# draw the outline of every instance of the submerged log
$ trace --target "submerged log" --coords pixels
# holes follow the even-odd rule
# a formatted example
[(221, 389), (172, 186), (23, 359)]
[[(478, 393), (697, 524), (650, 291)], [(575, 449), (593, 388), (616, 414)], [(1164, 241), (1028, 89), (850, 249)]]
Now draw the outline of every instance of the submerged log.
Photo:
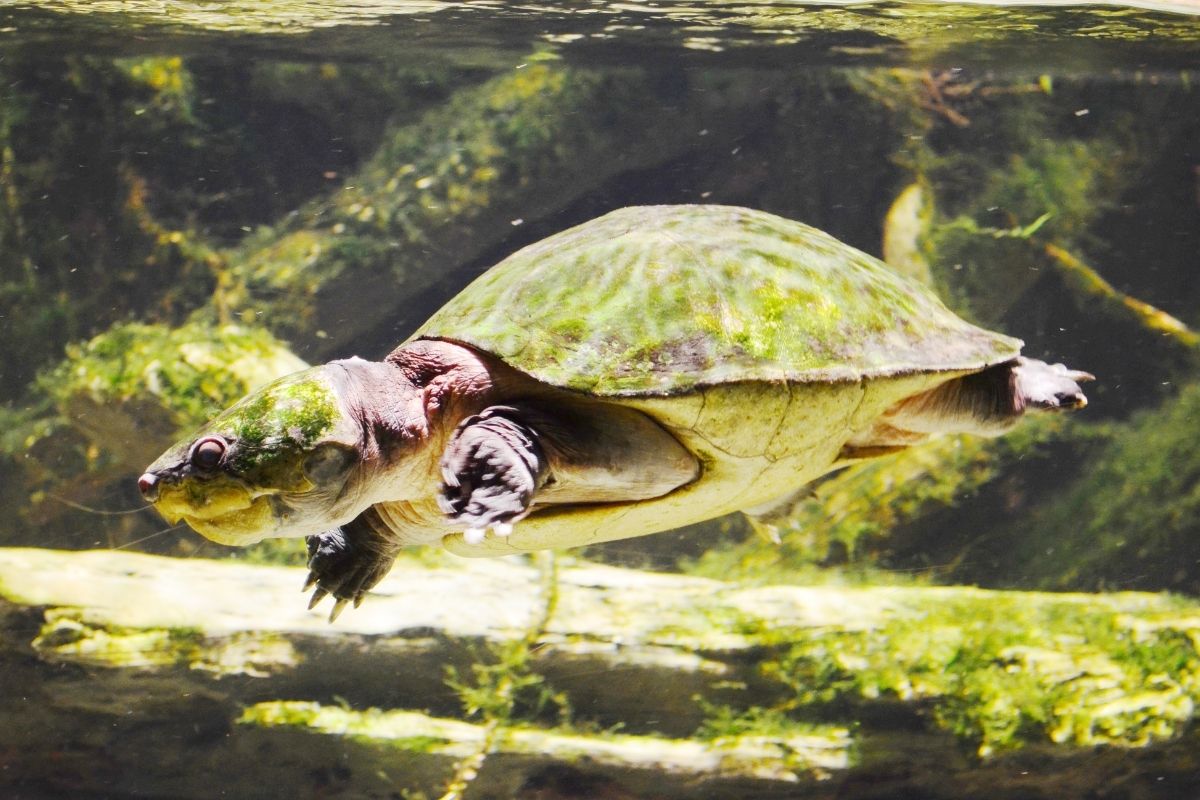
[(1066, 250), (1053, 244), (1045, 244), (1043, 251), (1062, 273), (1077, 302), (1084, 303), (1090, 301), (1098, 304), (1104, 313), (1117, 319), (1126, 318), (1133, 323), (1170, 339), (1182, 347), (1194, 348), (1200, 345), (1200, 336), (1181, 321), (1168, 313), (1117, 289), (1094, 269)]
[[(224, 299), (232, 310), (288, 338), (303, 358), (315, 361), (346, 355), (348, 348), (370, 348), (383, 355), (481, 271), (520, 244), (535, 240), (538, 223), (553, 219), (556, 228), (575, 203), (596, 203), (594, 193), (619, 176), (668, 164), (686, 156), (726, 149), (751, 127), (751, 120), (786, 90), (786, 81), (771, 73), (739, 70), (689, 77), (679, 86), (652, 71), (628, 69), (602, 71), (570, 68), (553, 61), (522, 64), (481, 84), (460, 89), (445, 103), (409, 124), (397, 124), (385, 132), (380, 149), (335, 193), (306, 205), (273, 229), (253, 234), (230, 258), (234, 286)], [(602, 204), (564, 221), (579, 222), (606, 206)]]
[(1197, 768), (1194, 735), (1185, 735), (1200, 693), (1200, 606), (1165, 596), (993, 592), (961, 587), (754, 587), (575, 563), (559, 569), (555, 609), (528, 655), (529, 677), (569, 699), (571, 718), (550, 729), (527, 717), (467, 721), (445, 679), (448, 666), (463, 674), (523, 637), (545, 610), (535, 568), (519, 560), (475, 561), (436, 567), (403, 561), (366, 602), (331, 625), (301, 602), (302, 570), (99, 551), (77, 553), (12, 548), (0, 552), (0, 670), (6, 690), (0, 697), (0, 784), (34, 797), (60, 792), (173, 797), (248, 796), (267, 784), (281, 797), (343, 792), (364, 798), (440, 792), (463, 760), (479, 754), (482, 767), (467, 780), (465, 797), (879, 797), (891, 792), (953, 791), (976, 797), (1065, 797), (1119, 782), (1138, 796), (1155, 797), (1157, 775), (1175, 792)]

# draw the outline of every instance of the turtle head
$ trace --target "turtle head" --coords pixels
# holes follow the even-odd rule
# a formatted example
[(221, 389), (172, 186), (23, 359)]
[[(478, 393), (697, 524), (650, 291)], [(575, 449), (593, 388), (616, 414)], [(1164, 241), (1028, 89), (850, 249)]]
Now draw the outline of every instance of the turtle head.
[(348, 490), (358, 471), (362, 429), (353, 411), (353, 405), (341, 397), (345, 389), (344, 370), (328, 365), (308, 369), (278, 380), (249, 395), (161, 455), (139, 479), (139, 490), (171, 524), (183, 520), (209, 540), (228, 545), (247, 545), (269, 537), (296, 537), (333, 527), (356, 513), (345, 507), (356, 493)]

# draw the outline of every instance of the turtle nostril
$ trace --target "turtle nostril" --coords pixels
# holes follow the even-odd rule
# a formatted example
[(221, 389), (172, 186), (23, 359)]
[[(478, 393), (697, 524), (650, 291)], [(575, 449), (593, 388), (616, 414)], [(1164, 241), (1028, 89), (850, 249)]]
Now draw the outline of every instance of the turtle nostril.
[(152, 502), (157, 499), (158, 478), (153, 473), (144, 473), (138, 480), (138, 486), (139, 490), (145, 499)]

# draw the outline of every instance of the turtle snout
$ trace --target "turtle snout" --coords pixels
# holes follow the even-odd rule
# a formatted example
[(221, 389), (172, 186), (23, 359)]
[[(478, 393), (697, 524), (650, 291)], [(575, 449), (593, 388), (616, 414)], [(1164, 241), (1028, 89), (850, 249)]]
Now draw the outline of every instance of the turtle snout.
[(145, 500), (152, 503), (158, 501), (160, 479), (154, 473), (146, 472), (138, 480), (138, 488), (140, 492)]

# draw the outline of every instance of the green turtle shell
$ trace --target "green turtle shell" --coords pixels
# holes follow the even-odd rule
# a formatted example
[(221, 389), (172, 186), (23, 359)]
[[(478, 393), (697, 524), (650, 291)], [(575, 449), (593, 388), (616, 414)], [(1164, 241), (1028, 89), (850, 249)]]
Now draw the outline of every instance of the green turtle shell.
[(898, 275), (878, 260), (810, 226), (759, 211), (731, 206), (639, 206), (618, 210), (524, 248), (487, 271), (427, 321), (413, 337), (454, 340), (494, 354), (543, 382), (593, 394), (614, 396), (671, 395), (699, 387), (743, 381), (847, 381), (920, 372), (972, 370), (1016, 357), (1022, 342), (972, 326), (952, 313), (929, 290)]

